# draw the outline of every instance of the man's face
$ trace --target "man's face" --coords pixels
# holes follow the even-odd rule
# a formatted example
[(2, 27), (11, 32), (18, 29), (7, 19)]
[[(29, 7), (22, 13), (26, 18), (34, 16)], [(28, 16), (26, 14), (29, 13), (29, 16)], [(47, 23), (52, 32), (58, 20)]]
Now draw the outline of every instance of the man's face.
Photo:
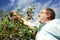
[(38, 16), (39, 18), (39, 22), (44, 23), (47, 18), (48, 15), (47, 14), (46, 15), (47, 11), (46, 9), (43, 9), (41, 13), (40, 12)]

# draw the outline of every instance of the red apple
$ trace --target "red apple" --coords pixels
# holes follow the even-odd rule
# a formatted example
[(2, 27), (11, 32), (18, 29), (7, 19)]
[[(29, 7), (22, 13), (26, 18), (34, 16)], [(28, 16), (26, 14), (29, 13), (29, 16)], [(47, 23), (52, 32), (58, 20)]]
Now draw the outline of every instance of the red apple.
[(12, 17), (15, 19), (13, 20), (18, 20), (18, 17), (16, 16)]
[(31, 33), (34, 35), (32, 36), (36, 36), (36, 32)]
[(19, 30), (19, 27), (15, 27), (14, 30), (17, 31)]
[(3, 27), (6, 31), (8, 28), (7, 26), (3, 26)]
[(10, 40), (6, 38), (5, 38), (2, 40)]

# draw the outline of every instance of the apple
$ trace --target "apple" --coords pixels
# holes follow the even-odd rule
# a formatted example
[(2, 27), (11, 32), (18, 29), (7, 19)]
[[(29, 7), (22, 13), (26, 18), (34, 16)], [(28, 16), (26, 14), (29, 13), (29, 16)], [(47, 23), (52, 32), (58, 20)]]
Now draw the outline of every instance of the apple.
[(18, 20), (18, 17), (16, 16), (13, 17), (14, 20)]
[(3, 27), (6, 31), (8, 28), (7, 26), (3, 26)]
[(19, 27), (15, 27), (14, 30), (17, 31), (19, 30)]
[(36, 32), (31, 33), (34, 35), (32, 36), (36, 36)]

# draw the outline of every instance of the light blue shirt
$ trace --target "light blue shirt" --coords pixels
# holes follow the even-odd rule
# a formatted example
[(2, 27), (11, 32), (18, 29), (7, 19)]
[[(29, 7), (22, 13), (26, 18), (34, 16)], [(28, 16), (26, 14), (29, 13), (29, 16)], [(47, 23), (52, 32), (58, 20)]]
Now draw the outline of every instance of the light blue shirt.
[[(54, 19), (54, 20), (48, 22), (42, 28), (41, 31), (38, 32), (36, 36), (36, 40), (60, 40), (60, 39), (57, 39), (56, 37), (60, 38), (60, 19)], [(49, 34), (52, 33), (53, 35)], [(50, 32), (50, 33), (47, 33)], [(55, 35), (55, 36), (52, 36)], [(55, 36), (57, 36), (55, 37)]]

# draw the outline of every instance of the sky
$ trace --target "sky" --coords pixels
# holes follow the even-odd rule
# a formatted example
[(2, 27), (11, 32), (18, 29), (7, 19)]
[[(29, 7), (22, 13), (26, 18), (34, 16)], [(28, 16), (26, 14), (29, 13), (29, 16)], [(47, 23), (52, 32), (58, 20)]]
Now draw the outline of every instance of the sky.
[(36, 21), (37, 20), (36, 17), (37, 19), (39, 12), (44, 8), (48, 8), (46, 7), (51, 8), (55, 11), (56, 15), (56, 18), (60, 18), (60, 14), (59, 16), (60, 12), (60, 0), (0, 0), (0, 10), (4, 10), (2, 11), (7, 12), (11, 10), (15, 10), (18, 9), (18, 8), (23, 10), (23, 11), (27, 9), (25, 8), (27, 8), (31, 5), (35, 5), (36, 10), (34, 11), (35, 15), (34, 17)]

